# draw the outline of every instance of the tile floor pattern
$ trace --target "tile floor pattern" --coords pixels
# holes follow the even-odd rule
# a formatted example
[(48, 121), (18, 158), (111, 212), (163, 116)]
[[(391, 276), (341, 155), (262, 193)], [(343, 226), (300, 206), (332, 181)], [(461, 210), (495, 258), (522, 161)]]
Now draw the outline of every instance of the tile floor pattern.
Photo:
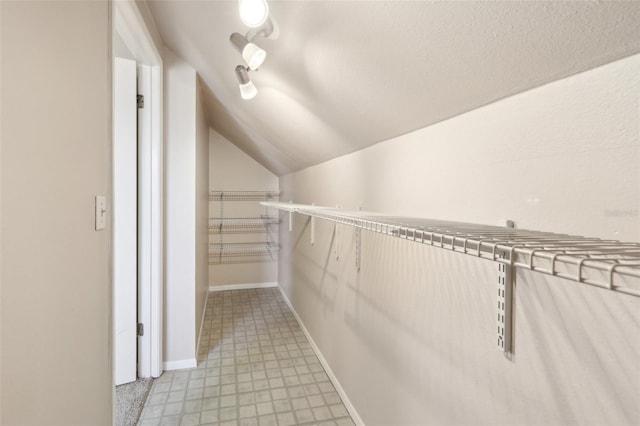
[(155, 380), (138, 425), (195, 425), (204, 424), (254, 426), (327, 425), (345, 426), (354, 424), (342, 402), (277, 287), (262, 289), (238, 290), (210, 293), (202, 333), (198, 367), (194, 369), (167, 372)]

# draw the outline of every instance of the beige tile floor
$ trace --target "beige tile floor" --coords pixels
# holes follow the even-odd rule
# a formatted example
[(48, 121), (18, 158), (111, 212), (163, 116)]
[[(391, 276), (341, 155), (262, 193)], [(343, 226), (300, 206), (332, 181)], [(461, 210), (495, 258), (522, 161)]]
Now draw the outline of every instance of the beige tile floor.
[(216, 292), (209, 295), (201, 339), (198, 368), (168, 372), (155, 380), (138, 425), (195, 425), (206, 424), (247, 426), (252, 425), (336, 425), (341, 426), (354, 425), (352, 420), (306, 338), (277, 288)]

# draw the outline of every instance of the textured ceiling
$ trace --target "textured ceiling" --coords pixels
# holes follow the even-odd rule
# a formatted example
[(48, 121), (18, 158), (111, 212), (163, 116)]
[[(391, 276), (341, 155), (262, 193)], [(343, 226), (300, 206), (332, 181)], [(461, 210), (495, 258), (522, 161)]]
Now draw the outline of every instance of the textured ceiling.
[(263, 39), (256, 42), (267, 51), (267, 59), (259, 71), (250, 74), (259, 91), (257, 98), (247, 101), (241, 99), (233, 69), (243, 61), (227, 40), (231, 32), (247, 32), (239, 19), (237, 1), (147, 0), (165, 45), (195, 67), (206, 87), (205, 96), (210, 123), (220, 133), (274, 173), (279, 175), (298, 170), (429, 125), (525, 90), (636, 53), (640, 51), (640, 2), (480, 1), (270, 1), (271, 15), (280, 29), (277, 40)]

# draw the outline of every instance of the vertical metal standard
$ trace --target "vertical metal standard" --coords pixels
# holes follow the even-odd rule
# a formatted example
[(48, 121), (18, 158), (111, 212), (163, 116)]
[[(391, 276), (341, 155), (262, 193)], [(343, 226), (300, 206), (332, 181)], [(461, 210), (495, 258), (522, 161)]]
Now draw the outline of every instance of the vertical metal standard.
[[(512, 296), (513, 282), (512, 267), (505, 263), (498, 263), (497, 294), (497, 345), (499, 349), (506, 353), (511, 352), (512, 326)], [(500, 258), (506, 258), (506, 254), (502, 254)]]
[[(356, 243), (355, 252), (355, 261), (356, 271), (359, 272), (361, 268), (361, 233), (362, 229), (359, 227), (357, 227), (355, 233), (356, 231), (355, 240), (356, 238), (355, 245)], [(358, 208), (358, 212), (362, 210), (362, 207), (361, 204)]]
[[(313, 245), (314, 245), (315, 239), (315, 217), (313, 216), (311, 216), (310, 221), (311, 219), (310, 228), (310, 244)], [(312, 207), (313, 206), (316, 204), (312, 203)]]
[(222, 226), (224, 222), (224, 195), (223, 197), (224, 192), (220, 192), (220, 215), (221, 227), (220, 229), (221, 231), (219, 235), (220, 250), (218, 254), (219, 256), (218, 260), (220, 264), (222, 261), (222, 254), (224, 247), (224, 234), (222, 231)]
[[(339, 231), (338, 222), (335, 222), (334, 234), (335, 244), (335, 253), (336, 261), (339, 261), (340, 258), (339, 253)], [(340, 208), (339, 204), (338, 206), (337, 204), (336, 208)]]
[(359, 272), (361, 268), (361, 229), (357, 228), (355, 232), (356, 232), (356, 240), (355, 245), (356, 243), (355, 252), (355, 261), (356, 271)]
[[(292, 231), (293, 211), (290, 210), (289, 213), (289, 224), (288, 222), (289, 229), (288, 229), (290, 233)], [(290, 204), (292, 204), (292, 202), (290, 199)]]

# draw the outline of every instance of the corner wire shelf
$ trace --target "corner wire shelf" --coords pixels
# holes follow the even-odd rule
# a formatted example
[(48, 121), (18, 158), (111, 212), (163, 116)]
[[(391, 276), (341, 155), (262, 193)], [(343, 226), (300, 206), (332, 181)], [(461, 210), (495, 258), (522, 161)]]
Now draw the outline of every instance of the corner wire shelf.
[(314, 218), (322, 219), (357, 228), (356, 239), (356, 268), (360, 268), (360, 230), (366, 230), (496, 262), (498, 266), (497, 287), (498, 348), (506, 353), (511, 351), (512, 310), (512, 291), (514, 275), (511, 270), (515, 267), (570, 280), (633, 296), (640, 297), (640, 244), (554, 233), (420, 218), (404, 217), (361, 211), (345, 211), (335, 208), (298, 204), (262, 201), (262, 205), (289, 212), (289, 228), (291, 232), (292, 214), (299, 213), (311, 217), (311, 243), (314, 239)]
[(262, 217), (252, 218), (209, 218), (209, 234), (219, 234), (223, 233), (228, 234), (257, 233), (256, 234), (269, 232), (271, 225), (278, 225), (280, 221), (279, 217), (263, 216)]
[(279, 199), (279, 191), (235, 191), (213, 190), (209, 192), (209, 201), (273, 201)]
[(250, 242), (248, 243), (213, 243), (209, 245), (209, 264), (215, 265), (220, 264), (259, 263), (264, 262), (276, 261), (279, 247), (275, 244), (267, 242)]
[[(225, 204), (229, 203), (248, 201), (274, 201), (279, 199), (279, 192), (271, 190), (249, 191), (227, 190), (210, 190), (209, 195), (209, 201), (217, 202), (219, 209), (218, 217), (209, 217), (209, 235), (218, 235), (219, 241), (209, 245), (209, 265), (228, 264), (240, 264), (276, 261), (279, 245), (273, 241), (273, 236), (277, 234), (277, 227), (280, 222), (279, 217), (270, 216), (266, 209), (263, 215), (248, 217), (225, 217)], [(262, 234), (257, 239), (262, 241), (246, 242), (233, 242), (234, 238), (229, 242), (225, 241), (225, 236), (230, 234)], [(243, 206), (240, 210), (246, 209)]]

